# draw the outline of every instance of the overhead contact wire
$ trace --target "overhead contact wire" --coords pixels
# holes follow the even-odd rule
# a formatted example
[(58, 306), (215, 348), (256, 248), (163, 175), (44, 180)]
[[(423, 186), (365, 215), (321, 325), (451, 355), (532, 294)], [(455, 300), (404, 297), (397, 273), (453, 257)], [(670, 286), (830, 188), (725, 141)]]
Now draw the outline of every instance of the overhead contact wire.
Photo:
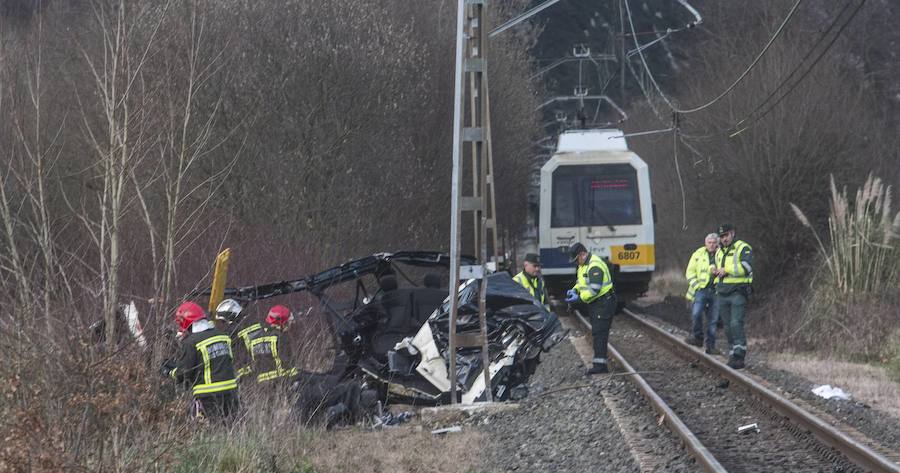
[(682, 114), (688, 114), (697, 112), (709, 107), (717, 102), (734, 90), (738, 84), (746, 78), (752, 70), (759, 62), (763, 56), (770, 48), (774, 42), (782, 33), (787, 25), (798, 9), (803, 0), (796, 0), (796, 1), (778, 28), (754, 60), (734, 82), (724, 91), (716, 97), (708, 102), (700, 106), (688, 109), (679, 109), (665, 94), (656, 81), (647, 63), (637, 37), (630, 6), (628, 0), (624, 0), (630, 28), (639, 57), (651, 83), (672, 111)]
[[(734, 137), (751, 127), (757, 123), (766, 116), (782, 101), (793, 92), (796, 88), (810, 73), (841, 36), (842, 33), (860, 11), (866, 0), (861, 0), (849, 17), (840, 27), (831, 40), (804, 72), (800, 78), (790, 86), (790, 88), (783, 94), (762, 113), (756, 117), (749, 123), (733, 133), (728, 137)], [(737, 127), (749, 120), (759, 109), (773, 97), (782, 86), (788, 82), (795, 72), (799, 70), (806, 58), (801, 63), (763, 102), (763, 103), (746, 116), (735, 125)], [(818, 45), (817, 43), (810, 51), (807, 55), (807, 58)]]

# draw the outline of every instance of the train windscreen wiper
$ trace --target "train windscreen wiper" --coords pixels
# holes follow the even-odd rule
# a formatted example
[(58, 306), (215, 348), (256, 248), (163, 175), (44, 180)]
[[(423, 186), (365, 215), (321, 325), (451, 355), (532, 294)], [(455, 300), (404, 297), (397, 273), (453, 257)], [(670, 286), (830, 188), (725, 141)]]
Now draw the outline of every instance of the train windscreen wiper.
[(611, 233), (616, 231), (616, 229), (613, 225), (609, 219), (603, 212), (596, 210), (594, 210), (593, 214), (599, 218), (605, 226), (610, 229)]

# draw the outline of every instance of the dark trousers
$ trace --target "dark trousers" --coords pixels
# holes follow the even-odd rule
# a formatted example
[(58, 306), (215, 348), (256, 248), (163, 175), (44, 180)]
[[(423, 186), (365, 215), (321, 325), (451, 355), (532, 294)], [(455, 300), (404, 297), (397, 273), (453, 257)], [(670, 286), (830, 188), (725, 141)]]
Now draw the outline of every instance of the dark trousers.
[(740, 290), (734, 290), (726, 294), (717, 294), (717, 300), (720, 316), (724, 317), (725, 327), (727, 339), (731, 349), (730, 355), (736, 358), (743, 359), (746, 355), (748, 349), (744, 327), (745, 311), (747, 300), (746, 295)]
[(701, 289), (696, 291), (692, 305), (692, 333), (694, 338), (698, 340), (704, 340), (703, 320), (705, 311), (707, 319), (706, 339), (706, 348), (715, 348), (716, 336), (716, 329), (719, 318), (719, 312), (717, 298), (714, 289), (710, 287)]
[(239, 401), (236, 389), (230, 390), (194, 398), (191, 408), (191, 418), (205, 418), (214, 421), (223, 421), (231, 419), (237, 414), (239, 407)]
[(610, 293), (605, 296), (586, 305), (588, 317), (592, 328), (592, 332), (594, 355), (592, 360), (594, 364), (608, 364), (608, 350), (607, 346), (613, 318), (617, 307), (617, 299), (614, 293)]

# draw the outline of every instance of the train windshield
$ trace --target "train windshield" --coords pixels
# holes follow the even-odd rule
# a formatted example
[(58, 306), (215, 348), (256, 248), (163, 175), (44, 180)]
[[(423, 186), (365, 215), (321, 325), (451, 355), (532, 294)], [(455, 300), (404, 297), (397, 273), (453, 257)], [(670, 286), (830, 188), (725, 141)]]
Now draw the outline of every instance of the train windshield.
[(561, 166), (554, 171), (552, 181), (551, 227), (570, 227), (630, 225), (641, 224), (641, 214), (636, 170), (629, 164), (577, 165)]

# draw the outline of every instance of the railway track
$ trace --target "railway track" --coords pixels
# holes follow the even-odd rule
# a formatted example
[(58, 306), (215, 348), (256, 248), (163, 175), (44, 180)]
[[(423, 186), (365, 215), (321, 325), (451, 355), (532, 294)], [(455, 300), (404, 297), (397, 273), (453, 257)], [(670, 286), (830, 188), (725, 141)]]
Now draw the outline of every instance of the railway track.
[[(731, 369), (714, 357), (707, 355), (628, 309), (615, 319), (610, 340), (610, 356), (621, 370), (631, 374), (629, 378), (706, 472), (824, 471), (841, 472), (866, 471), (900, 473), (900, 464), (896, 455), (877, 451), (862, 441), (855, 439), (740, 372)], [(739, 433), (738, 427), (756, 423), (758, 428)], [(577, 322), (589, 329), (589, 322), (576, 311)]]

